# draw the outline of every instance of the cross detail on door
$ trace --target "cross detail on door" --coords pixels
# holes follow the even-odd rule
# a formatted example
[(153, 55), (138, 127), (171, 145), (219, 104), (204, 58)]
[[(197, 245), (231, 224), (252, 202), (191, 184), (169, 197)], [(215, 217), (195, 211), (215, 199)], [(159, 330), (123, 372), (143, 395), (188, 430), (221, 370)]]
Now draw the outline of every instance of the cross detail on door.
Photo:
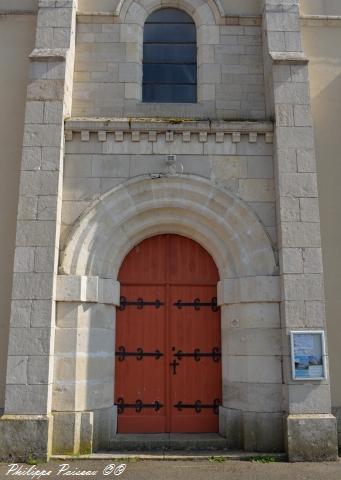
[(176, 375), (177, 372), (176, 371), (177, 366), (181, 365), (179, 364), (181, 363), (177, 362), (174, 358), (173, 362), (172, 362), (169, 364), (172, 368), (173, 366), (173, 375)]

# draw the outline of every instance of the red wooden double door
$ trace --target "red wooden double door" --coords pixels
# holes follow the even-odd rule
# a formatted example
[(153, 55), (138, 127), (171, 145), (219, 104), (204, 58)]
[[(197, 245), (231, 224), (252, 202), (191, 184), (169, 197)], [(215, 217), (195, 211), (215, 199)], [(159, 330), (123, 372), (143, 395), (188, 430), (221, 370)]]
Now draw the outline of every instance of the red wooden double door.
[(215, 263), (207, 251), (194, 241), (178, 235), (158, 235), (142, 242), (131, 251), (123, 262), (119, 275), (121, 286), (121, 302), (117, 312), (115, 361), (115, 402), (118, 408), (118, 433), (203, 432), (218, 432), (218, 412), (221, 399), (221, 343), (220, 312), (217, 306), (216, 291), (219, 277)]

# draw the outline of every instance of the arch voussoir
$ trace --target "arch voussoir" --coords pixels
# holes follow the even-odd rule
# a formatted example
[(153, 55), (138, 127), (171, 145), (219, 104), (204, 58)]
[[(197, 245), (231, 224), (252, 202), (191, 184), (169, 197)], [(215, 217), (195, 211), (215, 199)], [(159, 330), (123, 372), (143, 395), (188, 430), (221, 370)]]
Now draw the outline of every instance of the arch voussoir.
[(258, 219), (247, 205), (231, 193), (218, 188), (209, 181), (200, 177), (187, 175), (156, 179), (144, 178), (131, 180), (112, 189), (95, 202), (81, 217), (71, 232), (61, 257), (61, 273), (76, 275), (96, 275), (105, 278), (116, 278), (122, 260), (132, 247), (144, 239), (157, 234), (166, 233), (177, 233), (191, 238), (206, 248), (215, 260), (222, 278), (264, 275), (273, 275), (276, 269), (275, 258), (270, 239)]
[(224, 16), (224, 11), (219, 1), (220, 0), (210, 0), (206, 2), (202, 0), (122, 0), (118, 5), (115, 11), (115, 15), (119, 18), (122, 23), (133, 23), (143, 25), (148, 15), (155, 10), (166, 7), (180, 8), (192, 16), (197, 26), (204, 25), (213, 25), (220, 24), (222, 19)]

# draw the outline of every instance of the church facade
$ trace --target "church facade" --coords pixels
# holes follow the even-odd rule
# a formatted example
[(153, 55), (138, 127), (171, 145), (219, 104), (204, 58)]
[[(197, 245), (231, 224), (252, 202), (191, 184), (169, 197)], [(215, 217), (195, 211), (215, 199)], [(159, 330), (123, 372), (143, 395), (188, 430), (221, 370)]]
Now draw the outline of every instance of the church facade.
[[(82, 0), (40, 0), (25, 11), (2, 12), (3, 23), (12, 22), (23, 31), (18, 55), (28, 73), (27, 88), (21, 99), (26, 115), (15, 120), (23, 127), (23, 137), (18, 138), (18, 192), (11, 193), (17, 217), (11, 228), (17, 233), (8, 242), (7, 302), (3, 302), (1, 377), (0, 458), (26, 459), (29, 455), (80, 454), (111, 449), (118, 433), (219, 432), (231, 449), (261, 452), (287, 452), (290, 461), (336, 460), (338, 448), (338, 424), (341, 408), (338, 341), (341, 337), (330, 250), (337, 227), (330, 229), (329, 216), (337, 223), (337, 189), (327, 180), (338, 172), (326, 169), (323, 154), (336, 163), (336, 149), (325, 147), (324, 109), (314, 101), (316, 91), (324, 81), (313, 76), (328, 54), (317, 53), (312, 32), (321, 29), (322, 44), (333, 50), (331, 34), (340, 35), (341, 11), (330, 16), (319, 10), (305, 13), (298, 0), (270, 0), (238, 2), (214, 0), (124, 0), (117, 2)], [(319, 197), (318, 184), (326, 199), (328, 190), (335, 200), (333, 213)], [(308, 354), (316, 335), (323, 340), (316, 358)], [(324, 101), (332, 119), (340, 103), (340, 93), (334, 104)], [(334, 56), (324, 74), (337, 71), (341, 59)], [(295, 343), (294, 334), (308, 336)]]

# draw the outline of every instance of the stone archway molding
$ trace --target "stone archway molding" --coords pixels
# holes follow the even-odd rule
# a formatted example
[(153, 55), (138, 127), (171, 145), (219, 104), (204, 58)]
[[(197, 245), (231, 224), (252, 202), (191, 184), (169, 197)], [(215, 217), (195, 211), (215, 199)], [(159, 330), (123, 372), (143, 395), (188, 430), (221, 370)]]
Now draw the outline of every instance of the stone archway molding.
[(179, 8), (184, 10), (192, 16), (197, 26), (206, 25), (213, 25), (222, 23), (222, 20), (225, 16), (224, 8), (219, 0), (208, 0), (206, 3), (201, 0), (168, 0), (166, 2), (159, 0), (120, 0), (113, 14), (118, 17), (124, 23), (134, 23), (143, 24), (149, 14), (153, 11), (160, 8), (169, 7)]
[(208, 180), (192, 175), (178, 175), (163, 178), (138, 177), (123, 183), (106, 193), (81, 215), (70, 234), (61, 257), (60, 275), (91, 276), (116, 280), (121, 263), (132, 247), (150, 236), (165, 233), (175, 233), (189, 237), (201, 244), (213, 257), (218, 267), (221, 279), (260, 276), (272, 276), (276, 274), (276, 262), (271, 242), (264, 228), (249, 206), (230, 192), (219, 188)]
[[(271, 325), (276, 322), (276, 310), (263, 306), (278, 302), (280, 298), (280, 284), (272, 244), (264, 228), (249, 206), (230, 192), (199, 176), (187, 175), (176, 175), (158, 178), (147, 176), (136, 177), (115, 187), (99, 198), (76, 222), (61, 253), (61, 263), (56, 288), (57, 303), (55, 356), (56, 362), (52, 401), (54, 417), (53, 452), (60, 453), (107, 449), (115, 438), (117, 422), (117, 408), (114, 404), (115, 322), (115, 308), (120, 302), (120, 285), (116, 278), (123, 260), (132, 248), (146, 238), (163, 233), (173, 233), (189, 237), (203, 246), (212, 256), (218, 268), (221, 280), (218, 284), (218, 303), (222, 309), (222, 379), (224, 392), (228, 388), (230, 358), (228, 339), (239, 333), (239, 327), (234, 331), (230, 321), (242, 322), (244, 304), (258, 304), (257, 308), (263, 308), (262, 317), (266, 314)], [(220, 412), (220, 430), (224, 435), (230, 427), (230, 414), (236, 408), (225, 395)], [(245, 371), (249, 372), (249, 363), (255, 360), (244, 351), (243, 363)], [(245, 399), (243, 406), (237, 405), (240, 420), (244, 409), (250, 409)], [(89, 425), (88, 429), (76, 429), (78, 423)], [(75, 425), (65, 433), (64, 423)], [(78, 371), (77, 377), (70, 379), (69, 372)], [(83, 368), (85, 357), (91, 368)], [(231, 318), (229, 309), (232, 305), (235, 311)], [(241, 442), (235, 447), (242, 448)]]

